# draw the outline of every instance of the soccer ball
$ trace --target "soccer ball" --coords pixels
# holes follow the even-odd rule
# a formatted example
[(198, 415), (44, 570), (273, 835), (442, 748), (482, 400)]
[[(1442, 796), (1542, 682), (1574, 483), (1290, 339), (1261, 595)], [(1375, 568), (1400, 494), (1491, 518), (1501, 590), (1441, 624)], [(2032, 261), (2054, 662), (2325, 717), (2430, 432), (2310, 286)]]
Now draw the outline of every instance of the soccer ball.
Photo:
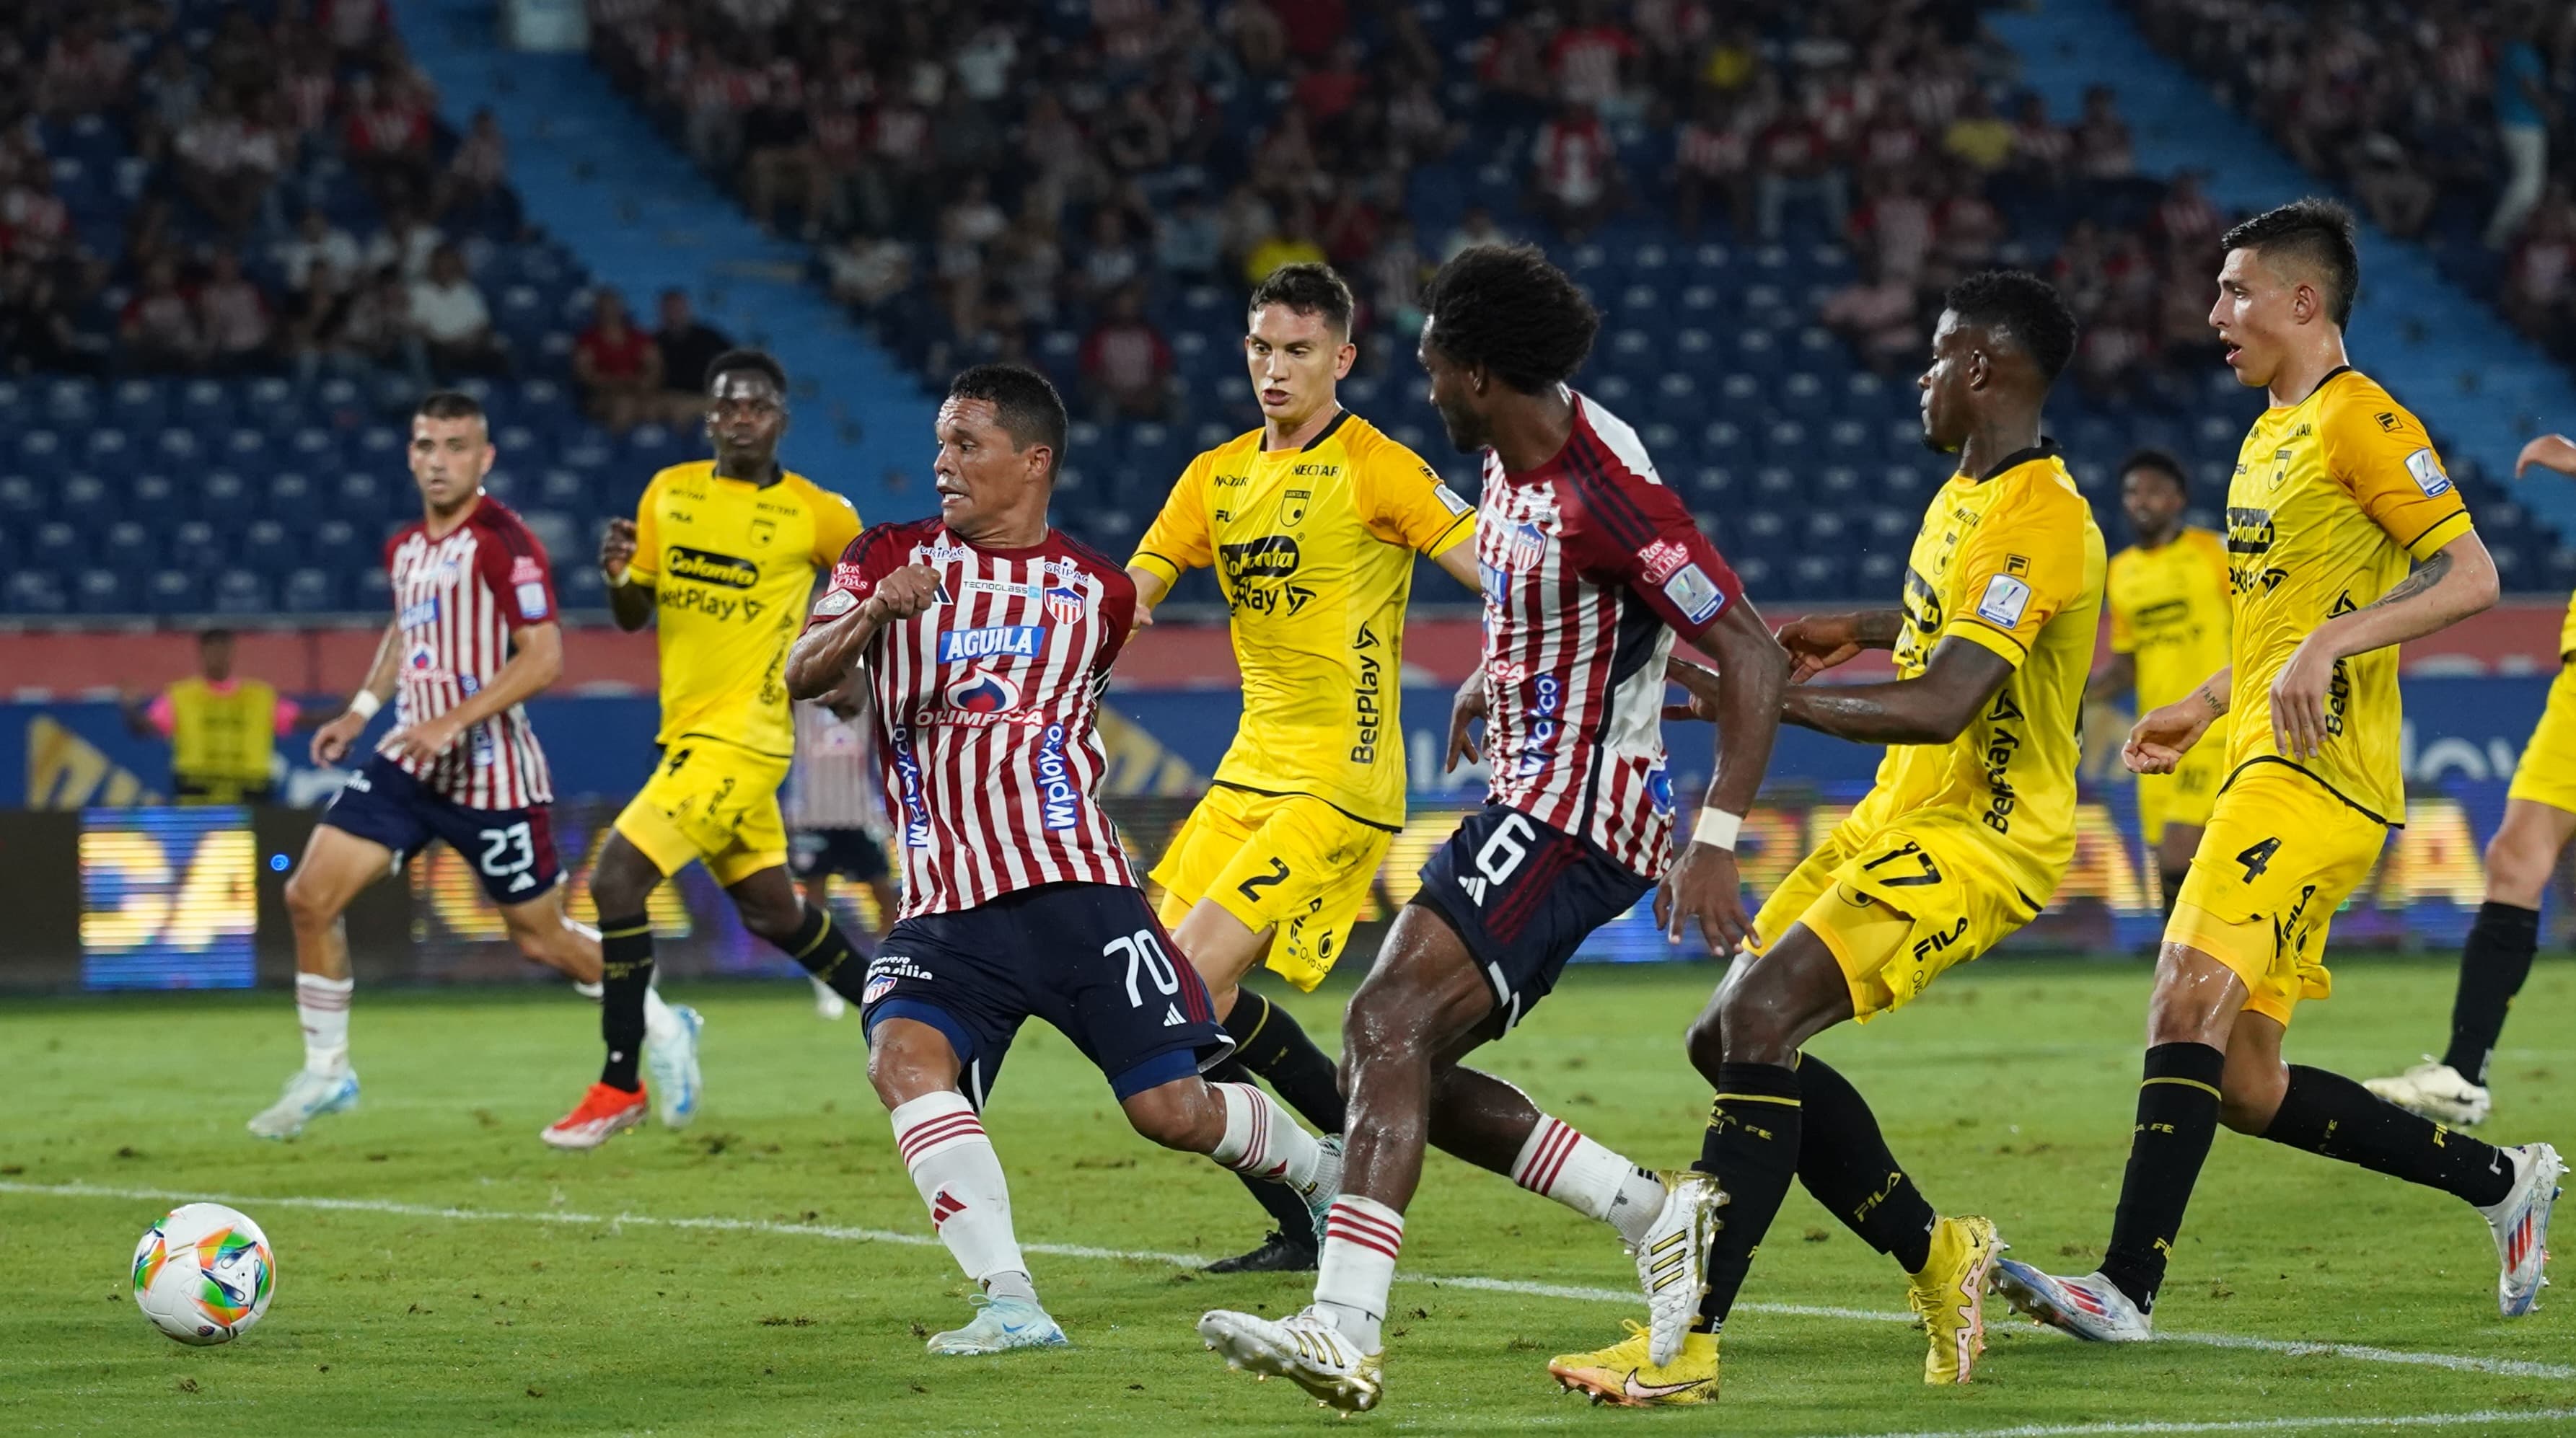
[(134, 1253), (132, 1276), (136, 1306), (159, 1330), (181, 1343), (203, 1346), (228, 1342), (263, 1317), (273, 1297), (275, 1268), (272, 1250), (261, 1229), (245, 1215), (222, 1205), (202, 1202), (182, 1205), (155, 1222), (142, 1237)]

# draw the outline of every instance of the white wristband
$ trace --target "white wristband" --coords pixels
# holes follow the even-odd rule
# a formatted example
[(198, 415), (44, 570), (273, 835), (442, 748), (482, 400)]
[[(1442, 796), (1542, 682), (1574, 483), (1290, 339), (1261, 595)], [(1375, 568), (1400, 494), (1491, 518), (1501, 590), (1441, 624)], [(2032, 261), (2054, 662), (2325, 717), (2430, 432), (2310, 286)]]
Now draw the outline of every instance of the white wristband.
[(1692, 835), (1693, 842), (1706, 844), (1731, 852), (1735, 849), (1744, 816), (1719, 810), (1711, 806), (1703, 806), (1698, 813)]
[(381, 708), (382, 702), (371, 690), (361, 689), (350, 699), (347, 710), (364, 720), (371, 719)]

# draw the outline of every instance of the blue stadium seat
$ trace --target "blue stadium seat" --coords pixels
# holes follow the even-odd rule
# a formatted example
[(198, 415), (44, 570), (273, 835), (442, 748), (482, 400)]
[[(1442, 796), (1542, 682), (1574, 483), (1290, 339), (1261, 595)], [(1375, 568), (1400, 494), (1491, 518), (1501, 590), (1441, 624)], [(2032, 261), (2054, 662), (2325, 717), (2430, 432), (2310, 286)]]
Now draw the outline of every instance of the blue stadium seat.
[(205, 473), (197, 484), (201, 510), (208, 518), (220, 521), (247, 513), (250, 494), (248, 486), (239, 474), (224, 469)]
[(12, 432), (26, 428), (33, 423), (33, 404), (24, 385), (14, 380), (0, 379), (0, 426)]
[(1868, 425), (1857, 419), (1838, 419), (1825, 426), (1822, 436), (1822, 453), (1834, 464), (1858, 465), (1877, 459), (1877, 450)]
[(1716, 384), (1717, 411), (1747, 428), (1767, 423), (1772, 409), (1765, 396), (1760, 375), (1737, 371), (1725, 374)]
[(30, 561), (42, 568), (69, 569), (86, 556), (86, 547), (82, 542), (81, 531), (71, 523), (58, 519), (41, 522), (31, 530)]
[(1636, 389), (1625, 377), (1615, 374), (1604, 374), (1593, 379), (1585, 388), (1586, 392), (1614, 413), (1625, 417), (1634, 407)]
[(1890, 549), (1902, 555), (1910, 547), (1911, 540), (1921, 526), (1921, 515), (1887, 503), (1883, 503), (1871, 512), (1868, 527), (1868, 540), (1873, 549)]
[(83, 614), (98, 615), (139, 612), (145, 609), (148, 601), (143, 593), (128, 593), (128, 575), (140, 573), (113, 568), (97, 567), (82, 570), (75, 577), (74, 607)]
[(1785, 416), (1806, 421), (1820, 421), (1829, 417), (1834, 408), (1831, 393), (1821, 378), (1812, 372), (1800, 371), (1789, 373), (1782, 377), (1776, 390), (1780, 409)]
[(1640, 437), (1650, 457), (1656, 461), (1660, 470), (1663, 464), (1680, 461), (1684, 453), (1683, 430), (1672, 424), (1658, 421), (1649, 423), (1641, 428)]
[(307, 475), (300, 471), (290, 470), (269, 474), (264, 481), (263, 507), (265, 513), (298, 528), (308, 526), (319, 511), (319, 500), (316, 487)]
[(103, 406), (103, 398), (96, 382), (83, 378), (55, 378), (44, 386), (42, 403), (46, 422), (64, 428), (77, 428), (96, 423)]
[(341, 468), (346, 462), (339, 437), (333, 430), (305, 424), (292, 430), (285, 438), (283, 461), (313, 472), (328, 473)]
[(1775, 568), (1762, 551), (1748, 545), (1729, 553), (1729, 562), (1748, 592), (1756, 594), (1774, 593)]
[(405, 468), (408, 437), (404, 430), (388, 425), (369, 425), (359, 431), (351, 458), (354, 463), (371, 469), (398, 470)]
[(1872, 502), (1871, 493), (1859, 471), (1848, 465), (1836, 464), (1817, 469), (1812, 493), (1818, 502), (1846, 510)]
[(216, 613), (232, 616), (257, 616), (274, 609), (269, 584), (259, 573), (244, 568), (229, 568), (217, 573), (211, 586), (210, 605)]
[(133, 446), (131, 435), (121, 427), (99, 426), (88, 431), (81, 443), (81, 464), (94, 472), (113, 472), (121, 469), (132, 462)]
[(381, 522), (388, 514), (391, 489), (387, 482), (369, 471), (353, 470), (344, 473), (338, 483), (331, 507), (337, 515), (364, 526)]
[(1852, 577), (1853, 595), (1864, 600), (1893, 596), (1900, 588), (1905, 567), (1905, 558), (1901, 553), (1874, 549), (1862, 554), (1855, 563)]
[(298, 614), (315, 614), (333, 612), (341, 607), (337, 580), (329, 571), (316, 567), (299, 567), (289, 572), (280, 594), (281, 605), (286, 612)]
[(1691, 471), (1689, 484), (1691, 497), (1696, 504), (1714, 504), (1721, 508), (1741, 492), (1741, 482), (1735, 469), (1724, 464), (1700, 465)]
[(63, 438), (57, 431), (47, 429), (31, 429), (20, 434), (14, 448), (14, 470), (39, 480), (54, 480), (64, 473), (70, 461)]
[(174, 414), (175, 421), (193, 428), (228, 427), (236, 409), (223, 383), (210, 379), (194, 379), (179, 386)]
[(1769, 425), (1763, 432), (1764, 453), (1773, 464), (1800, 465), (1812, 462), (1813, 455), (1810, 446), (1808, 428), (1796, 420), (1782, 420)]
[(1610, 365), (1633, 380), (1649, 376), (1661, 369), (1664, 360), (1656, 335), (1642, 328), (1621, 329), (1610, 338), (1607, 355)]
[(1705, 413), (1706, 403), (1696, 380), (1686, 370), (1666, 371), (1656, 382), (1655, 391), (1645, 411), (1655, 418), (1677, 426), (1691, 423)]
[(0, 475), (0, 517), (23, 519), (32, 518), (46, 508), (43, 489), (31, 477), (20, 474)]
[(301, 547), (293, 544), (286, 525), (276, 518), (255, 519), (242, 529), (237, 553), (239, 558), (258, 568), (273, 571), (285, 568), (299, 556)]
[(105, 522), (114, 506), (108, 485), (93, 474), (83, 473), (68, 476), (58, 483), (55, 512), (62, 518), (84, 526), (94, 526)]
[(102, 555), (110, 563), (138, 578), (159, 559), (156, 528), (139, 519), (127, 518), (114, 521), (105, 527)]
[(587, 510), (592, 506), (590, 487), (581, 472), (558, 467), (544, 470), (535, 487), (536, 497), (542, 502), (554, 508), (576, 511)]
[(155, 440), (149, 462), (183, 470), (195, 467), (203, 456), (204, 448), (195, 431), (182, 427), (172, 427), (162, 430)]
[(164, 567), (150, 570), (146, 587), (146, 603), (151, 613), (173, 615), (193, 612), (203, 608), (203, 586), (195, 574), (185, 570)]
[(10, 574), (5, 592), (8, 609), (15, 614), (37, 616), (64, 614), (71, 607), (58, 576), (48, 570), (22, 569)]
[(1791, 565), (1790, 584), (1795, 597), (1809, 601), (1838, 599), (1851, 596), (1851, 562), (1848, 557), (1838, 553), (1809, 553), (1798, 556)]

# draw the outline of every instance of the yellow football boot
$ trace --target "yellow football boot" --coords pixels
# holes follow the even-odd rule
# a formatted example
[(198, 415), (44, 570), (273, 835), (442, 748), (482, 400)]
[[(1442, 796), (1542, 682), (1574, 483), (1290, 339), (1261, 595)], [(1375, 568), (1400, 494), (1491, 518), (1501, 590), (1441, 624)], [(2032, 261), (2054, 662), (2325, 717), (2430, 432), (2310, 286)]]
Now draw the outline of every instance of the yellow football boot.
[(1974, 1365), (1985, 1347), (1982, 1302), (1997, 1255), (2008, 1247), (1997, 1236), (1991, 1220), (1981, 1217), (1942, 1217), (1932, 1231), (1926, 1265), (1909, 1283), (1908, 1304), (1922, 1319), (1930, 1342), (1923, 1373), (1926, 1384), (1963, 1384), (1969, 1382)]
[(1671, 1364), (1656, 1366), (1650, 1359), (1651, 1332), (1647, 1326), (1627, 1320), (1628, 1338), (1596, 1352), (1561, 1355), (1551, 1360), (1548, 1370), (1564, 1389), (1587, 1392), (1595, 1402), (1635, 1407), (1690, 1405), (1717, 1401), (1720, 1389), (1717, 1336), (1699, 1331), (1686, 1334), (1680, 1353)]

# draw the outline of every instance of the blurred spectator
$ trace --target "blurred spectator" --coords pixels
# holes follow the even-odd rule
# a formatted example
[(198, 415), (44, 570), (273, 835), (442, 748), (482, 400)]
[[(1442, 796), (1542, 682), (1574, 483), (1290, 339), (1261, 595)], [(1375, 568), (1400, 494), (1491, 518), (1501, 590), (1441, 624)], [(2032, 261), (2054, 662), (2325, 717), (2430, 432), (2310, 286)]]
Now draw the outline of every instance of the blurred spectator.
[(2099, 180), (2126, 179), (2135, 173), (2134, 155), (2128, 127), (2117, 113), (2114, 95), (2108, 86), (2097, 85), (2086, 88), (2082, 115), (2072, 131), (2078, 168), (2088, 178)]
[(1893, 375), (1920, 361), (1924, 336), (1916, 316), (1917, 298), (1913, 285), (1903, 278), (1886, 274), (1873, 258), (1864, 257), (1859, 279), (1828, 297), (1818, 316), (1820, 322), (1843, 337), (1867, 367), (1883, 375)]
[(731, 337), (698, 319), (685, 290), (667, 288), (659, 297), (659, 327), (653, 339), (659, 355), (662, 390), (656, 406), (661, 422), (679, 430), (694, 426), (703, 416), (710, 367), (717, 357), (734, 347)]
[(433, 256), (446, 241), (441, 231), (423, 216), (400, 206), (389, 209), (386, 225), (367, 243), (363, 263), (370, 270), (392, 270), (407, 281), (420, 278), (427, 274)]
[(1312, 218), (1303, 204), (1291, 208), (1284, 225), (1254, 245), (1244, 261), (1243, 272), (1247, 284), (1255, 285), (1285, 264), (1305, 262), (1324, 263), (1329, 259), (1314, 235)]
[(1544, 53), (1548, 76), (1556, 98), (1596, 112), (1623, 116), (1633, 112), (1628, 99), (1627, 72), (1641, 52), (1635, 37), (1614, 19), (1604, 0), (1577, 0), (1572, 21), (1555, 32)]
[(1500, 228), (1490, 210), (1481, 205), (1471, 205), (1463, 213), (1459, 225), (1444, 242), (1440, 257), (1444, 263), (1466, 249), (1479, 245), (1512, 243), (1512, 237)]
[(2044, 100), (2036, 94), (2024, 95), (2015, 121), (2011, 169), (2021, 180), (2037, 189), (2054, 190), (2063, 183), (2072, 166), (2074, 151), (2073, 135), (2049, 118)]
[(1204, 282), (1214, 278), (1222, 259), (1220, 229), (1197, 190), (1183, 190), (1170, 210), (1156, 219), (1155, 263), (1165, 272), (1187, 282)]
[(240, 100), (232, 92), (218, 90), (175, 137), (179, 184), (190, 199), (236, 239), (246, 234), (258, 218), (284, 163), (277, 134), (243, 113)]
[(2508, 17), (2506, 34), (2498, 51), (2491, 98), (2499, 145), (2506, 163), (2505, 182), (2483, 236), (2489, 249), (2503, 249), (2539, 200), (2548, 167), (2548, 124), (2551, 113), (2547, 68), (2537, 48), (2539, 21), (2531, 15), (2518, 13)]
[(1846, 172), (1832, 160), (1824, 135), (1801, 113), (1782, 111), (1756, 143), (1756, 182), (1757, 233), (1764, 242), (1775, 242), (1781, 237), (1787, 205), (1796, 198), (1816, 204), (1828, 229), (1837, 233), (1848, 227), (1849, 181)]
[(1695, 115), (1681, 126), (1676, 139), (1676, 221), (1685, 237), (1697, 238), (1701, 231), (1701, 212), (1713, 196), (1721, 205), (1736, 234), (1751, 233), (1753, 212), (1750, 179), (1751, 138), (1722, 94), (1712, 89), (1701, 93)]
[(2351, 180), (2361, 208), (2371, 223), (2399, 238), (2414, 239), (2424, 231), (2438, 199), (2438, 187), (2394, 136), (2374, 131), (2356, 146)]
[(1579, 241), (1606, 219), (1617, 203), (1620, 179), (1616, 149), (1593, 107), (1584, 100), (1569, 97), (1538, 134), (1533, 151), (1533, 188), (1537, 209), (1570, 241)]
[(343, 278), (359, 270), (362, 253), (354, 236), (332, 224), (327, 214), (317, 207), (304, 210), (293, 236), (276, 248), (275, 259), (290, 291), (305, 290), (315, 265), (327, 265)]
[(865, 314), (874, 316), (887, 301), (907, 290), (912, 283), (913, 269), (910, 248), (894, 236), (854, 233), (843, 246), (826, 253), (830, 289), (835, 298)]
[(204, 358), (206, 347), (193, 305), (180, 286), (178, 266), (174, 259), (163, 258), (153, 261), (136, 293), (127, 301), (119, 318), (119, 340), (129, 364), (142, 372), (179, 372), (195, 367)]
[(660, 350), (654, 338), (633, 324), (620, 292), (602, 288), (594, 298), (592, 323), (576, 338), (572, 359), (573, 372), (591, 418), (612, 432), (621, 433), (656, 416), (663, 390), (664, 372)]
[(362, 76), (354, 82), (342, 142), (349, 165), (366, 181), (381, 206), (428, 202), (432, 172), (432, 114), (428, 100), (408, 71), (381, 78)]
[(2576, 271), (2576, 208), (2563, 185), (2555, 185), (2543, 194), (2509, 259), (2505, 281), (2506, 314), (2525, 334), (2545, 339), (2565, 323), (2572, 271)]
[(272, 357), (276, 325), (270, 303), (258, 285), (244, 275), (238, 256), (229, 250), (218, 250), (212, 258), (206, 279), (199, 285), (195, 297), (199, 329), (211, 359), (230, 372), (259, 367)]
[(325, 373), (348, 374), (364, 370), (368, 356), (363, 347), (352, 342), (350, 324), (363, 279), (351, 269), (343, 268), (324, 255), (308, 263), (293, 291), (284, 323), (283, 350), (298, 381), (308, 385)]
[(12, 255), (0, 260), (0, 372), (22, 375), (34, 372), (84, 372), (95, 368), (93, 360), (82, 349), (68, 308), (45, 270), (25, 257)]
[(443, 379), (462, 373), (488, 372), (501, 368), (503, 358), (495, 342), (488, 305), (467, 271), (461, 252), (451, 244), (441, 244), (432, 255), (426, 275), (408, 286), (407, 313), (412, 333), (419, 338), (432, 371)]
[(1172, 352), (1160, 332), (1144, 317), (1142, 292), (1132, 287), (1120, 291), (1110, 301), (1105, 315), (1084, 340), (1080, 355), (1080, 368), (1095, 409), (1103, 418), (1156, 419), (1163, 418), (1169, 405)]
[(1943, 150), (1969, 164), (1982, 174), (1992, 174), (2004, 169), (2013, 157), (2016, 135), (2012, 125), (1997, 115), (1989, 98), (1981, 90), (1970, 92), (1959, 112), (1942, 133)]
[(131, 72), (131, 55), (122, 43), (101, 33), (99, 22), (87, 16), (74, 15), (48, 46), (38, 81), (38, 106), (57, 117), (94, 114), (110, 107), (123, 97)]
[(479, 212), (503, 193), (507, 182), (507, 146), (496, 116), (487, 108), (479, 108), (439, 178), (431, 202), (431, 217), (442, 222), (458, 211)]

